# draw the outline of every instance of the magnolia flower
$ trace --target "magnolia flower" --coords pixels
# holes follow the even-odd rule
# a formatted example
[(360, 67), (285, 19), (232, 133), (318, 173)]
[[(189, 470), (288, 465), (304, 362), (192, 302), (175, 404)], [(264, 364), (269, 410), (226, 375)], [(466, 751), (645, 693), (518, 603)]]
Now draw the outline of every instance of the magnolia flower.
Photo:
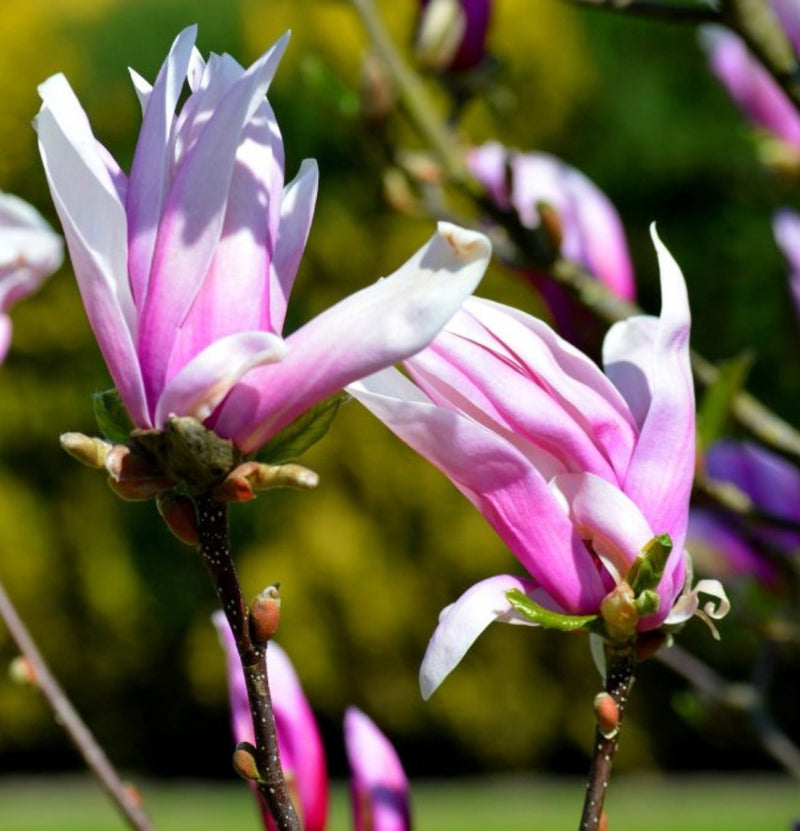
[(451, 71), (458, 72), (472, 69), (481, 63), (485, 56), (485, 44), (491, 16), (491, 0), (421, 0), (415, 42), (415, 53), (421, 64), (437, 71)]
[[(305, 160), (294, 180), (284, 185), (284, 147), (274, 114), (265, 96), (288, 39), (286, 35), (245, 71), (228, 55), (213, 55), (205, 63), (194, 46), (196, 26), (178, 35), (152, 87), (134, 72), (133, 83), (143, 108), (143, 121), (129, 177), (92, 135), (87, 117), (63, 75), (52, 76), (39, 89), (44, 102), (36, 121), (41, 153), (50, 188), (65, 234), (87, 313), (119, 395), (137, 428), (162, 428), (171, 414), (194, 417), (248, 454), (307, 409), (356, 378), (411, 355), (427, 344), (479, 281), (491, 252), (486, 237), (442, 223), (431, 240), (392, 276), (345, 299), (284, 339), (281, 335), (288, 298), (309, 231), (317, 189), (317, 164)], [(182, 100), (184, 79), (191, 93)]]
[[(267, 665), (282, 768), (295, 800), (305, 831), (323, 831), (327, 822), (328, 790), (324, 753), (318, 728), (296, 673), (285, 651), (275, 641), (270, 641), (267, 650)], [(358, 709), (351, 707), (346, 712), (344, 727), (346, 750), (351, 771), (351, 789), (354, 831), (408, 831), (410, 824), (408, 783), (399, 758), (391, 744), (370, 719)], [(236, 742), (253, 742), (253, 729), (240, 660), (223, 612), (217, 611), (212, 617), (226, 655), (234, 737)], [(263, 803), (259, 800), (266, 829), (274, 829), (274, 825)]]
[(787, 209), (782, 209), (773, 216), (773, 232), (779, 246), (790, 267), (789, 280), (790, 289), (798, 316), (800, 316), (800, 216), (794, 211)]
[(718, 441), (706, 451), (704, 462), (705, 472), (710, 479), (734, 486), (752, 501), (753, 508), (764, 515), (764, 520), (744, 526), (741, 518), (728, 511), (699, 508), (691, 510), (689, 527), (689, 545), (698, 558), (706, 563), (706, 571), (718, 574), (744, 574), (753, 576), (767, 584), (774, 583), (776, 576), (775, 567), (762, 550), (765, 546), (774, 552), (796, 553), (800, 548), (800, 531), (787, 527), (781, 527), (780, 523), (793, 523), (800, 526), (800, 470), (781, 457), (762, 447), (749, 442)]
[[(722, 27), (706, 26), (701, 29), (700, 40), (708, 55), (711, 68), (722, 83), (738, 107), (749, 121), (790, 145), (800, 146), (800, 116), (788, 97), (765, 68), (753, 57), (739, 37)], [(800, 13), (796, 0), (772, 0), (772, 9), (795, 49), (800, 49)]]
[(0, 363), (5, 357), (11, 340), (11, 322), (7, 312), (15, 303), (37, 290), (44, 280), (60, 266), (63, 258), (63, 248), (61, 239), (33, 207), (17, 197), (0, 191)]
[[(685, 284), (679, 268), (653, 231), (661, 272), (662, 308), (660, 317), (640, 316), (613, 325), (604, 342), (605, 375), (596, 365), (540, 321), (512, 308), (472, 297), (428, 349), (404, 363), (413, 381), (391, 368), (347, 387), (349, 391), (401, 438), (447, 474), (459, 490), (476, 505), (530, 575), (527, 579), (504, 574), (473, 586), (442, 615), (423, 662), (421, 676), (422, 693), (427, 698), (455, 666), (483, 629), (493, 621), (527, 622), (513, 610), (506, 593), (515, 588), (549, 610), (570, 615), (597, 615), (604, 599), (625, 576), (641, 551), (657, 535), (669, 534), (673, 547), (657, 587), (657, 607), (637, 621), (640, 632), (687, 619), (698, 607), (697, 593), (687, 593), (684, 545), (694, 468), (695, 425), (693, 384), (689, 363), (690, 315)], [(724, 598), (720, 585), (704, 580), (697, 588)]]

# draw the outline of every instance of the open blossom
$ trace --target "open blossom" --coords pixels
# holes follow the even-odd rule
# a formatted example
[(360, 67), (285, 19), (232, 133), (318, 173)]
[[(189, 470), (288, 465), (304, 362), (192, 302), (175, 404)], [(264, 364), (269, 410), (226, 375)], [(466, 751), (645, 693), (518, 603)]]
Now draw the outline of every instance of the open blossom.
[[(94, 137), (85, 113), (63, 75), (52, 76), (39, 89), (44, 102), (36, 121), (41, 153), (50, 188), (64, 230), (87, 313), (121, 399), (136, 427), (163, 427), (170, 414), (194, 417), (248, 454), (307, 409), (356, 378), (411, 355), (429, 342), (479, 280), (490, 256), (486, 237), (443, 223), (427, 245), (394, 274), (340, 302), (284, 339), (281, 335), (288, 299), (309, 231), (317, 192), (317, 164), (306, 159), (295, 179), (285, 185), (283, 141), (266, 93), (288, 39), (284, 36), (246, 71), (227, 55), (212, 55), (206, 63), (194, 47), (196, 27), (189, 27), (176, 38), (153, 86), (133, 72), (133, 82), (143, 108), (143, 120), (129, 177)], [(185, 81), (191, 94), (181, 99)]]
[[(689, 363), (690, 314), (683, 275), (653, 232), (661, 270), (662, 309), (660, 317), (640, 316), (613, 325), (604, 342), (604, 372), (540, 321), (512, 308), (472, 297), (428, 349), (404, 363), (413, 381), (391, 368), (348, 387), (349, 391), (400, 437), (447, 474), (456, 486), (475, 504), (531, 576), (523, 578), (504, 574), (473, 586), (442, 615), (423, 662), (421, 677), (423, 695), (429, 696), (491, 621), (526, 622), (513, 611), (506, 595), (511, 588), (521, 590), (542, 607), (572, 615), (597, 614), (605, 597), (626, 574), (641, 551), (656, 535), (668, 534), (674, 545), (657, 588), (658, 608), (638, 621), (640, 632), (688, 618), (697, 608), (697, 594), (685, 594), (685, 538), (694, 467), (695, 425), (693, 384)], [(722, 588), (708, 580), (697, 588), (719, 594)]]
[[(800, 146), (800, 115), (788, 97), (769, 73), (751, 54), (740, 38), (723, 27), (707, 26), (701, 29), (701, 43), (707, 51), (711, 68), (722, 83), (738, 107), (749, 121), (790, 145)], [(796, 50), (800, 49), (800, 4), (795, 0), (772, 0), (770, 5), (790, 41)]]
[(7, 312), (15, 303), (37, 290), (44, 280), (60, 266), (63, 258), (62, 240), (32, 206), (15, 196), (0, 191), (0, 363), (5, 357), (11, 340), (11, 322)]
[(689, 538), (691, 549), (707, 572), (719, 575), (742, 574), (753, 576), (767, 584), (774, 583), (776, 576), (775, 566), (765, 550), (795, 555), (800, 549), (800, 531), (781, 525), (791, 523), (800, 525), (800, 470), (783, 458), (760, 446), (749, 442), (727, 440), (714, 443), (705, 453), (704, 464), (706, 475), (717, 482), (733, 485), (752, 501), (753, 509), (763, 515), (762, 521), (744, 523), (741, 517), (720, 508), (696, 508), (690, 513)]
[(456, 72), (469, 70), (480, 64), (485, 56), (485, 45), (491, 17), (491, 0), (421, 0), (415, 43), (415, 52), (420, 63), (438, 71), (451, 71)]
[[(296, 803), (305, 831), (323, 831), (327, 822), (328, 790), (324, 752), (319, 731), (297, 675), (286, 652), (275, 641), (270, 641), (267, 650), (267, 665), (281, 761), (286, 780), (296, 797)], [(351, 773), (351, 790), (354, 831), (408, 831), (410, 824), (408, 782), (397, 753), (372, 720), (352, 706), (346, 713), (344, 723), (345, 746)], [(240, 660), (229, 628), (220, 610), (212, 617), (226, 655), (234, 737), (236, 742), (253, 742), (253, 729)], [(259, 798), (266, 829), (274, 829), (272, 818)]]

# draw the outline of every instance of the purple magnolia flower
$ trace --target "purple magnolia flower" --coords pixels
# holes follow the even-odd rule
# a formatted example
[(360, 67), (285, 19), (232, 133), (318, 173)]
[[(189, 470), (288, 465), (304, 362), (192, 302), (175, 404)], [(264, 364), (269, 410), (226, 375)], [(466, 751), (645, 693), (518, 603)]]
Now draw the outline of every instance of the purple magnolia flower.
[[(531, 576), (497, 576), (475, 585), (443, 614), (422, 664), (422, 695), (429, 696), (458, 662), (483, 629), (493, 621), (522, 622), (505, 595), (518, 588), (542, 606), (571, 615), (598, 614), (603, 599), (627, 573), (640, 551), (657, 535), (668, 533), (674, 546), (657, 589), (659, 600), (657, 611), (638, 620), (642, 631), (688, 618), (698, 607), (697, 593), (686, 593), (684, 545), (694, 468), (695, 425), (693, 384), (689, 363), (690, 315), (685, 284), (680, 269), (653, 232), (661, 270), (662, 310), (660, 317), (640, 316), (614, 325), (604, 339), (604, 372), (541, 321), (501, 304), (472, 297), (428, 348), (404, 364), (414, 382), (391, 368), (348, 387), (350, 392), (407, 443), (440, 468), (479, 509)], [(725, 597), (717, 583), (708, 580), (697, 589)]]
[[(701, 43), (708, 53), (711, 69), (722, 83), (738, 107), (749, 121), (787, 143), (795, 146), (800, 145), (800, 116), (790, 100), (768, 72), (751, 54), (745, 45), (738, 37), (722, 27), (708, 26), (701, 29)], [(795, 49), (800, 49), (800, 5), (794, 0), (773, 0), (772, 7)]]
[(491, 15), (491, 0), (420, 0), (420, 10), (415, 43), (415, 50), (419, 61), (434, 70), (459, 72), (469, 70), (480, 64), (485, 56), (485, 46)]
[[(288, 783), (294, 793), (305, 831), (323, 831), (327, 822), (328, 790), (324, 753), (318, 728), (293, 666), (285, 651), (271, 640), (267, 648), (267, 663), (282, 767)], [(408, 783), (400, 761), (392, 745), (370, 719), (356, 708), (348, 708), (344, 725), (346, 751), (351, 771), (351, 793), (355, 831), (408, 831), (410, 824)], [(239, 656), (223, 613), (219, 611), (212, 616), (227, 658), (234, 741), (253, 743), (253, 730)], [(266, 829), (275, 829), (271, 817), (259, 798)]]
[(794, 211), (787, 209), (782, 209), (773, 216), (773, 231), (777, 242), (790, 268), (789, 279), (790, 289), (798, 316), (800, 316), (800, 216)]
[[(794, 554), (800, 549), (800, 531), (766, 522), (748, 526), (746, 534), (739, 518), (729, 512), (694, 509), (690, 517), (689, 534), (692, 551), (703, 555), (717, 574), (748, 574), (768, 583), (774, 582), (776, 575), (774, 565), (764, 556), (761, 546)], [(709, 478), (734, 485), (751, 499), (755, 509), (774, 519), (800, 525), (800, 471), (784, 459), (764, 448), (749, 442), (727, 440), (717, 442), (705, 452), (705, 469)]]
[[(36, 121), (41, 153), (54, 202), (62, 222), (85, 307), (115, 385), (136, 427), (163, 427), (170, 414), (195, 417), (248, 454), (300, 414), (348, 382), (418, 351), (432, 338), (479, 281), (491, 251), (486, 237), (443, 223), (428, 244), (393, 275), (345, 299), (286, 338), (281, 337), (288, 298), (308, 234), (317, 192), (317, 164), (305, 160), (294, 180), (284, 185), (284, 149), (276, 119), (265, 95), (287, 42), (286, 35), (245, 71), (228, 55), (213, 55), (205, 63), (193, 45), (197, 27), (189, 27), (177, 37), (152, 87), (135, 73), (132, 78), (145, 115), (128, 177), (93, 136), (86, 116), (64, 76), (56, 74), (39, 88), (44, 103)], [(186, 79), (190, 94), (176, 111)]]
[(32, 206), (15, 196), (0, 191), (0, 363), (5, 358), (10, 343), (12, 327), (8, 312), (15, 303), (37, 290), (44, 280), (60, 266), (63, 258), (63, 247), (61, 239)]

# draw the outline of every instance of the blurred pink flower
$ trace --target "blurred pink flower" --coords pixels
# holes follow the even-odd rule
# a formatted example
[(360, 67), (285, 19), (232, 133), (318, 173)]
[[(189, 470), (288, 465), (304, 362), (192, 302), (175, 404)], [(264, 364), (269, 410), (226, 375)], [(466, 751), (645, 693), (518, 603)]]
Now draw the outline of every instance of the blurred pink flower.
[[(86, 116), (64, 76), (55, 75), (39, 87), (43, 102), (36, 123), (45, 170), (65, 234), (88, 316), (118, 392), (136, 427), (163, 427), (170, 414), (195, 417), (248, 454), (300, 414), (356, 378), (411, 355), (428, 343), (480, 280), (491, 250), (485, 237), (444, 223), (426, 246), (392, 276), (354, 294), (283, 339), (281, 333), (290, 292), (309, 231), (317, 190), (317, 164), (306, 159), (295, 179), (284, 186), (284, 149), (277, 122), (265, 95), (289, 37), (285, 35), (246, 71), (227, 55), (212, 55), (206, 64), (194, 47), (196, 26), (178, 35), (152, 87), (134, 72), (133, 80), (144, 114), (130, 175), (126, 176), (93, 135)], [(178, 110), (185, 79), (191, 92)]]
[(416, 36), (415, 49), (420, 62), (435, 70), (459, 72), (469, 70), (479, 65), (485, 56), (485, 46), (491, 15), (491, 0), (420, 0), (420, 10)]
[(800, 316), (800, 215), (789, 209), (782, 209), (773, 216), (773, 232), (776, 240), (789, 266), (789, 286), (798, 316)]
[[(267, 646), (267, 666), (282, 766), (287, 782), (296, 795), (298, 808), (305, 831), (323, 831), (327, 822), (328, 790), (324, 753), (318, 728), (296, 673), (286, 652), (273, 640)], [(345, 744), (351, 772), (351, 794), (355, 831), (408, 831), (410, 824), (408, 782), (399, 759), (392, 745), (368, 717), (355, 708), (349, 708), (345, 717)], [(212, 616), (226, 655), (234, 740), (253, 743), (253, 729), (240, 660), (223, 612), (219, 611)], [(266, 828), (274, 830), (274, 824), (261, 799), (257, 796)]]
[[(740, 38), (721, 26), (706, 26), (701, 29), (700, 40), (708, 55), (711, 68), (746, 118), (756, 126), (762, 128), (788, 144), (800, 146), (800, 115), (790, 100), (774, 79), (752, 55)], [(800, 48), (800, 8), (795, 0), (773, 0), (772, 6), (787, 35), (796, 48)]]
[[(657, 535), (668, 533), (674, 546), (657, 589), (659, 608), (639, 621), (641, 631), (689, 618), (699, 605), (696, 592), (679, 598), (685, 587), (684, 545), (694, 468), (695, 414), (693, 382), (689, 364), (690, 315), (685, 284), (679, 268), (653, 231), (661, 272), (662, 308), (661, 317), (638, 316), (612, 326), (604, 342), (605, 373), (542, 322), (512, 308), (471, 297), (429, 348), (404, 363), (414, 383), (392, 368), (349, 386), (347, 390), (406, 442), (442, 470), (479, 509), (531, 576), (525, 579), (503, 574), (475, 585), (441, 616), (421, 668), (422, 693), (427, 698), (459, 661), (483, 629), (493, 621), (527, 622), (513, 611), (505, 593), (518, 588), (542, 606), (571, 615), (598, 614), (603, 599), (627, 573), (640, 551)], [(722, 592), (716, 585), (698, 585), (703, 591)]]
[(63, 259), (63, 245), (61, 239), (32, 206), (15, 196), (0, 191), (0, 363), (5, 358), (10, 343), (12, 327), (8, 312), (15, 303), (37, 290), (45, 279), (59, 267)]

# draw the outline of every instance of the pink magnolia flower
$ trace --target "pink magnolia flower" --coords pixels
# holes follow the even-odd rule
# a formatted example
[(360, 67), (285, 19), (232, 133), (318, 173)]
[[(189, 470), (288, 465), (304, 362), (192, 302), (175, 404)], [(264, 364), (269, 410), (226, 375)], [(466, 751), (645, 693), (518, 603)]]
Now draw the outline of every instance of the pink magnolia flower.
[(438, 71), (449, 71), (458, 72), (470, 70), (479, 65), (485, 57), (485, 45), (491, 17), (491, 0), (421, 0), (415, 45), (418, 61)]
[(12, 327), (8, 312), (15, 303), (37, 290), (44, 280), (60, 266), (63, 258), (63, 247), (61, 239), (32, 206), (15, 196), (0, 191), (0, 362), (5, 359), (10, 343)]
[[(707, 52), (711, 68), (738, 107), (749, 121), (787, 143), (796, 146), (800, 145), (800, 115), (784, 92), (762, 65), (753, 57), (739, 37), (722, 27), (706, 26), (701, 29), (701, 43)], [(800, 4), (795, 0), (772, 0), (772, 8), (795, 49), (800, 49)]]
[[(281, 762), (287, 781), (297, 797), (296, 801), (305, 831), (323, 831), (327, 822), (328, 790), (324, 753), (318, 728), (296, 673), (287, 654), (276, 642), (270, 640), (267, 650), (267, 663)], [(410, 824), (408, 782), (396, 751), (374, 723), (357, 708), (347, 709), (344, 726), (346, 750), (351, 771), (351, 797), (355, 831), (408, 831)], [(234, 737), (236, 742), (253, 742), (253, 729), (239, 656), (223, 613), (219, 611), (212, 617), (226, 655)], [(265, 828), (275, 829), (271, 817), (259, 798)]]
[(763, 550), (766, 546), (773, 552), (796, 554), (800, 549), (800, 531), (770, 523), (770, 517), (775, 521), (800, 524), (800, 470), (781, 457), (762, 447), (749, 442), (727, 440), (715, 442), (706, 452), (704, 461), (707, 476), (716, 481), (734, 485), (752, 500), (754, 508), (765, 515), (765, 521), (744, 526), (741, 517), (722, 509), (696, 508), (691, 511), (688, 534), (692, 551), (707, 564), (706, 571), (720, 575), (741, 574), (755, 577), (766, 584), (774, 584), (777, 578), (776, 567)]
[[(132, 78), (145, 115), (128, 177), (93, 136), (86, 116), (63, 75), (55, 75), (40, 87), (43, 104), (36, 122), (41, 153), (54, 202), (62, 222), (84, 304), (115, 385), (136, 427), (163, 427), (170, 414), (195, 417), (248, 454), (300, 414), (353, 379), (419, 351), (433, 337), (482, 277), (491, 250), (486, 237), (443, 223), (428, 244), (393, 275), (345, 299), (284, 339), (281, 335), (288, 298), (309, 231), (317, 189), (317, 164), (305, 160), (294, 180), (284, 185), (284, 150), (278, 124), (265, 95), (287, 42), (286, 35), (245, 71), (228, 55), (212, 55), (206, 63), (194, 48), (195, 26), (178, 35), (152, 87), (135, 73)], [(176, 111), (187, 80), (190, 94)]]
[(790, 268), (789, 279), (789, 286), (798, 316), (800, 316), (800, 216), (795, 212), (789, 209), (782, 209), (773, 216), (773, 232), (776, 240)]
[[(668, 534), (674, 545), (657, 589), (658, 609), (638, 621), (642, 631), (688, 618), (698, 608), (697, 594), (684, 594), (686, 577), (684, 545), (694, 468), (695, 425), (693, 384), (689, 363), (690, 316), (685, 284), (680, 269), (653, 232), (661, 270), (662, 310), (660, 317), (641, 316), (613, 325), (604, 342), (605, 375), (595, 364), (538, 320), (509, 307), (472, 297), (427, 349), (405, 363), (413, 382), (392, 368), (351, 385), (347, 389), (395, 433), (443, 471), (479, 509), (529, 573), (528, 579), (504, 574), (476, 584), (444, 612), (423, 661), (420, 682), (427, 698), (459, 661), (483, 629), (493, 621), (526, 622), (514, 612), (506, 596), (509, 589), (521, 590), (542, 606), (571, 615), (598, 614), (603, 599), (627, 573), (643, 547), (657, 535)], [(697, 588), (719, 594), (722, 588), (708, 583)]]

